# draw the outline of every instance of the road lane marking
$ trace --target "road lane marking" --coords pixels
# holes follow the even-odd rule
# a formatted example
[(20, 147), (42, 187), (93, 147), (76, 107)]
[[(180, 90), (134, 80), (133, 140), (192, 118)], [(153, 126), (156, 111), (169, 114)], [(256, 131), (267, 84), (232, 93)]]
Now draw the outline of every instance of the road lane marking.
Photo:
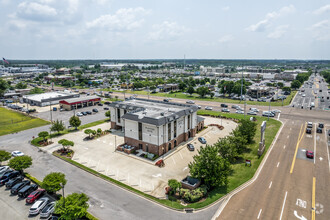
[[(316, 157), (316, 129), (314, 129), (314, 163), (315, 165)], [(315, 127), (316, 127), (316, 126), (315, 125)]]
[(262, 209), (260, 209), (257, 219), (259, 219), (262, 211)]
[(296, 205), (300, 207), (305, 208), (307, 207), (307, 202), (304, 200), (297, 198)]
[(173, 157), (172, 158), (172, 159), (174, 163), (175, 165), (176, 163)]
[(278, 168), (279, 166), (280, 162), (278, 162), (277, 165)]
[(295, 209), (294, 212), (295, 217), (301, 220), (307, 220), (302, 214), (300, 217)]
[(284, 150), (286, 147), (286, 145), (284, 145), (283, 148)]
[(290, 171), (290, 174), (292, 174), (296, 158), (299, 144), (302, 139), (304, 133), (302, 131), (303, 124), (302, 123), (300, 130), (297, 143), (296, 148), (293, 159)]
[(180, 151), (179, 154), (181, 158), (182, 160), (183, 158), (183, 157)]
[(286, 137), (289, 138), (289, 135)]
[(278, 121), (280, 117), (280, 115), (281, 113), (280, 112), (277, 118)]
[(312, 220), (315, 220), (315, 187), (316, 179), (317, 178), (313, 177), (313, 184), (312, 199)]
[(283, 203), (281, 212), (280, 216), (280, 220), (282, 220), (282, 217), (285, 205), (287, 196), (287, 191), (286, 191)]
[[(329, 174), (330, 172), (330, 159), (329, 156), (330, 158), (329, 153), (329, 149), (327, 148), (329, 148), (327, 144), (326, 145), (327, 152), (329, 167)], [(324, 132), (325, 136), (325, 140), (327, 140), (327, 138), (326, 133), (328, 132)]]
[(271, 181), (269, 186), (269, 190), (270, 189), (272, 185), (272, 181)]

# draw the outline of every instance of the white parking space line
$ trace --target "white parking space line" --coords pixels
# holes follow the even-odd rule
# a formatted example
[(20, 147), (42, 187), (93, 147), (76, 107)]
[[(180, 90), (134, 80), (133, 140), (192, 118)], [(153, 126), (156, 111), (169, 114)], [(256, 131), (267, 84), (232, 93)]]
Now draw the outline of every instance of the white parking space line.
[(277, 118), (278, 121), (280, 117), (280, 115), (281, 113), (280, 112)]
[(283, 148), (284, 150), (286, 147), (286, 145), (284, 145)]
[(314, 129), (314, 165), (316, 160), (316, 158), (315, 160), (316, 156), (316, 129)]
[(183, 157), (180, 151), (179, 154), (181, 158), (182, 160), (183, 158)]
[(326, 128), (324, 134), (325, 134), (326, 146), (328, 159), (329, 169), (329, 174), (330, 172), (330, 161), (329, 150), (329, 146), (327, 144), (327, 135)]
[(270, 189), (272, 185), (272, 181), (271, 181), (269, 186), (269, 190)]
[(279, 166), (280, 162), (278, 162), (277, 165), (278, 168)]
[(176, 164), (175, 159), (174, 161), (174, 157), (172, 157), (173, 163)]
[(289, 138), (289, 135), (286, 137)]
[(262, 211), (262, 209), (260, 209), (257, 219), (259, 219)]
[(282, 217), (285, 205), (287, 196), (287, 191), (286, 191), (283, 203), (281, 212), (280, 216), (280, 220), (282, 220)]

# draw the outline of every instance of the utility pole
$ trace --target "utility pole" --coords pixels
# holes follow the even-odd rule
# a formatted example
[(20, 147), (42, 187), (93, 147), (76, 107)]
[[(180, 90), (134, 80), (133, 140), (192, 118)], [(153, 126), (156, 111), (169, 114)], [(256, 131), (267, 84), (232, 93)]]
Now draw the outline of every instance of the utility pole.
[(242, 69), (242, 73), (241, 86), (241, 94), (240, 101), (242, 101), (243, 85), (243, 67)]
[(270, 113), (271, 115), (270, 109), (271, 105), (271, 101), (269, 99), (269, 106), (268, 119), (269, 122)]

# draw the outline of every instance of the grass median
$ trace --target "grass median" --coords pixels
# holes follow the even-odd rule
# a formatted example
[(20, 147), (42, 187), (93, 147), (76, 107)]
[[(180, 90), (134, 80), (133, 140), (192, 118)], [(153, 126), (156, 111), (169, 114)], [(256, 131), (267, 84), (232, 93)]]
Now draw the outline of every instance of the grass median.
[[(252, 150), (249, 152), (243, 153), (242, 157), (244, 160), (232, 165), (233, 172), (229, 177), (229, 183), (227, 187), (219, 187), (214, 189), (208, 193), (208, 197), (204, 200), (200, 202), (189, 204), (186, 206), (181, 205), (179, 201), (172, 201), (163, 199), (159, 199), (138, 190), (119, 181), (113, 179), (94, 170), (74, 161), (73, 160), (56, 155), (62, 159), (78, 167), (99, 177), (115, 184), (130, 191), (161, 204), (171, 208), (181, 210), (187, 208), (201, 209), (215, 202), (228, 193), (252, 178), (259, 166), (263, 158), (277, 133), (282, 123), (271, 118), (268, 122), (266, 117), (256, 116), (255, 117), (257, 120), (257, 130), (256, 134), (254, 138), (254, 142), (247, 146)], [(267, 126), (265, 134), (265, 141), (266, 149), (262, 157), (257, 156), (260, 138), (260, 127), (263, 120), (267, 121)], [(240, 119), (244, 118), (244, 115), (241, 115), (229, 113), (224, 113), (212, 111), (201, 110), (198, 111), (198, 115), (210, 116), (217, 117), (221, 114), (221, 116), (228, 118), (235, 119)], [(252, 166), (245, 166), (245, 159), (251, 160)]]
[[(195, 93), (191, 95), (187, 94), (183, 94), (182, 92), (174, 92), (172, 93), (149, 93), (150, 96), (154, 96), (172, 98), (176, 98), (194, 100), (206, 101), (219, 102), (237, 104), (244, 104), (244, 101), (236, 100), (235, 100), (228, 98), (212, 97), (214, 98), (206, 97), (202, 98), (197, 94)], [(133, 91), (129, 90), (123, 91), (115, 91), (114, 89), (114, 92), (127, 93), (131, 94), (144, 95), (148, 95), (148, 91)], [(285, 100), (283, 100), (283, 106), (289, 105), (291, 101), (296, 93), (296, 91), (292, 91), (290, 95), (287, 96)], [(248, 101), (245, 102), (249, 105), (268, 106), (269, 102)], [(278, 100), (278, 101), (271, 102), (271, 106), (282, 106), (282, 100)]]
[(37, 118), (29, 116), (25, 114), (11, 110), (1, 107), (0, 108), (0, 136), (17, 132), (24, 130), (25, 130), (50, 124), (50, 122)]

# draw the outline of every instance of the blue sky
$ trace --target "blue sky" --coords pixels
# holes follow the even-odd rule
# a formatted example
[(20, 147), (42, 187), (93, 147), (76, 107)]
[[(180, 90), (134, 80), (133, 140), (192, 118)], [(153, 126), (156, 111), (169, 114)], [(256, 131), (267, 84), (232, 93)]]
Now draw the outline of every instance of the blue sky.
[(330, 1), (308, 0), (278, 0), (274, 1), (250, 0), (217, 0), (174, 0), (159, 1), (151, 0), (32, 0), (27, 1), (13, 0), (0, 0), (0, 55), (8, 59), (160, 59), (183, 58), (185, 53), (187, 59), (191, 58), (228, 59), (330, 59)]

